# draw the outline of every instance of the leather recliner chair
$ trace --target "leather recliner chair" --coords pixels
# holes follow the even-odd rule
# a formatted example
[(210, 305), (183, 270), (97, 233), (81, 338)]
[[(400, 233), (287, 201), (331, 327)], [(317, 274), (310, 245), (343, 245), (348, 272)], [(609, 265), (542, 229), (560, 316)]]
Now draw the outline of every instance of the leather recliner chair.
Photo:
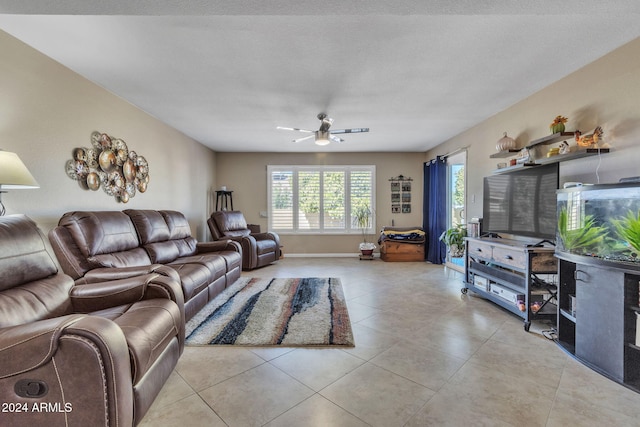
[(177, 363), (184, 347), (184, 303), (180, 287), (173, 279), (154, 273), (116, 280), (76, 285), (72, 278), (62, 273), (46, 238), (33, 221), (23, 215), (0, 217), (0, 400), (5, 410), (0, 413), (0, 424), (15, 426), (129, 426), (137, 424), (145, 414)]
[(211, 234), (214, 240), (224, 240), (229, 239), (241, 243), (243, 256), (242, 265), (243, 270), (250, 270), (270, 264), (276, 261), (280, 258), (280, 243), (279, 236), (273, 232), (257, 233), (252, 231), (247, 223), (243, 214), (239, 211), (218, 211), (213, 213), (207, 221)]

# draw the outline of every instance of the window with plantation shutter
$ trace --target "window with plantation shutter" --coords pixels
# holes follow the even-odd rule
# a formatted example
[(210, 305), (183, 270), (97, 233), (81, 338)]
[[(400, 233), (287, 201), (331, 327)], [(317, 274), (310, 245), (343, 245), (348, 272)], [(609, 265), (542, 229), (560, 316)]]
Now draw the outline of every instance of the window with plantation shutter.
[(293, 175), (292, 171), (275, 170), (270, 173), (269, 190), (270, 188), (269, 201), (270, 206), (269, 213), (270, 229), (284, 229), (292, 227), (294, 215), (293, 202)]
[[(368, 208), (375, 213), (375, 166), (267, 166), (268, 179), (269, 229), (282, 233), (358, 233), (362, 231), (353, 221), (353, 213), (359, 208)], [(375, 220), (373, 216), (367, 233), (375, 233)]]

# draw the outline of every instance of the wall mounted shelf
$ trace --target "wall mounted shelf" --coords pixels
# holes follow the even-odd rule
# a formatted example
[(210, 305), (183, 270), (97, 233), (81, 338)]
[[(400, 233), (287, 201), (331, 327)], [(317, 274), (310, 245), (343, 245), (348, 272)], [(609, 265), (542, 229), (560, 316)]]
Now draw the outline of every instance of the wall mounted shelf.
[(521, 151), (521, 149), (510, 149), (508, 150), (504, 150), (490, 155), (490, 158), (503, 158), (510, 157), (515, 155)]
[[(540, 145), (546, 145), (555, 143), (569, 139), (575, 137), (575, 132), (561, 132), (553, 134), (532, 141), (527, 145), (522, 148), (530, 149), (536, 147)], [(504, 158), (512, 156), (516, 154), (523, 149), (509, 149), (492, 154), (489, 158)]]
[(609, 153), (611, 149), (607, 148), (581, 148), (566, 154), (560, 154), (549, 157), (545, 157), (524, 163), (517, 164), (513, 166), (497, 169), (492, 172), (495, 174), (507, 173), (529, 167), (533, 167), (548, 164), (562, 162), (587, 157)]
[(530, 149), (540, 145), (546, 145), (555, 143), (566, 140), (569, 138), (575, 138), (575, 132), (561, 132), (553, 134), (535, 140), (530, 142), (525, 148)]

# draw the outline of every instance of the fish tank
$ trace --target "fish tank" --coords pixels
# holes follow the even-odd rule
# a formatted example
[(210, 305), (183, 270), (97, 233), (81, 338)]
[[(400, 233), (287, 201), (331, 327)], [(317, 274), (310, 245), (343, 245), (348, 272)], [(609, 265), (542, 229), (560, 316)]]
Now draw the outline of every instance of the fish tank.
[(632, 269), (640, 269), (640, 183), (625, 183), (621, 184), (584, 185), (557, 190), (557, 199), (556, 254), (560, 256), (567, 255), (581, 257), (588, 257), (590, 261), (600, 261), (604, 264), (614, 263), (621, 267), (632, 267)]

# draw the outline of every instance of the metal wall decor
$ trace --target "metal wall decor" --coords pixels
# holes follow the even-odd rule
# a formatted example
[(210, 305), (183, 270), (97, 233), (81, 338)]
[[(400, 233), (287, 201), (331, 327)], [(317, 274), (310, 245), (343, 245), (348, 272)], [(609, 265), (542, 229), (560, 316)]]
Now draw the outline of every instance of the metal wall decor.
[(392, 213), (411, 213), (411, 186), (412, 178), (400, 175), (397, 177), (393, 177), (389, 179), (391, 187), (391, 209)]
[(83, 147), (75, 148), (72, 153), (73, 158), (66, 162), (66, 173), (71, 179), (76, 180), (83, 189), (96, 191), (101, 187), (106, 194), (115, 197), (117, 202), (127, 203), (129, 199), (135, 196), (137, 191), (144, 193), (147, 189), (149, 181), (149, 167), (147, 161), (144, 157), (129, 149), (125, 141), (94, 130), (91, 136), (91, 147)]

